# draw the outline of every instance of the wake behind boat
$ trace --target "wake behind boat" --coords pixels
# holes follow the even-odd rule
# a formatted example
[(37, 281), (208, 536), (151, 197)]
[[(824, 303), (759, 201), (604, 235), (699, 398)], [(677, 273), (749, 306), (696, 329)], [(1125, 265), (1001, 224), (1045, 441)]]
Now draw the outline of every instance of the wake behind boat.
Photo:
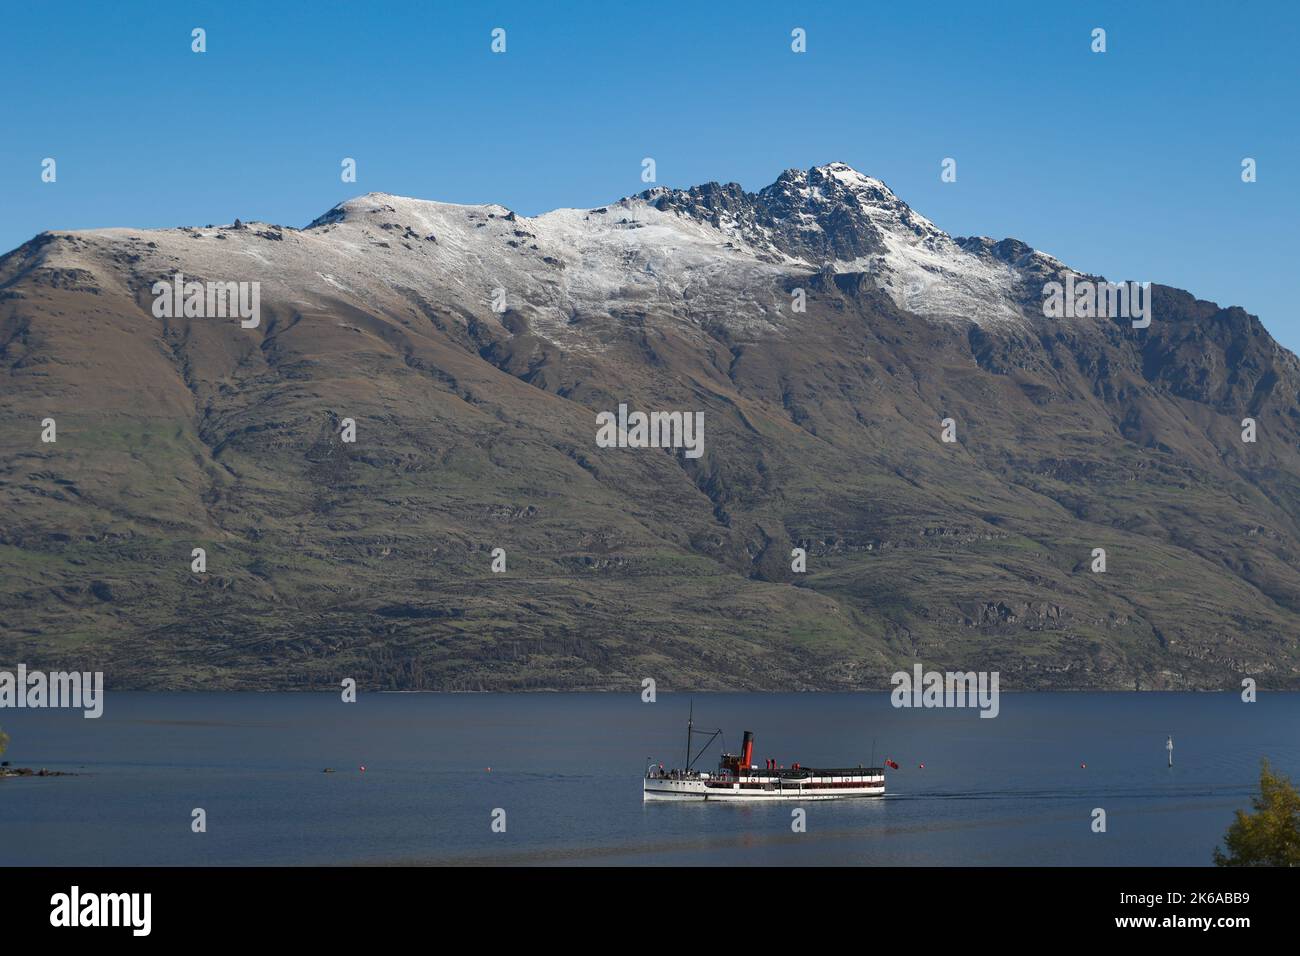
[(884, 769), (877, 767), (818, 769), (802, 767), (796, 762), (788, 769), (769, 759), (761, 769), (753, 764), (753, 732), (745, 730), (740, 754), (722, 753), (716, 772), (693, 770), (693, 765), (721, 732), (714, 730), (699, 752), (691, 756), (693, 736), (708, 732), (693, 730), (693, 710), (689, 719), (685, 768), (665, 770), (662, 764), (649, 766), (643, 781), (643, 800), (707, 800), (758, 801), (787, 799), (812, 800), (884, 795), (885, 790)]

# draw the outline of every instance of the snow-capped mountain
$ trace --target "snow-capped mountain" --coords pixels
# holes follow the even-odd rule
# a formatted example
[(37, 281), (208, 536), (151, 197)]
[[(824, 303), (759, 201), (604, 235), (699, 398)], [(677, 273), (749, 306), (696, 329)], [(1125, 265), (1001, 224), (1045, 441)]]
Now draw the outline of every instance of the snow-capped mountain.
[[(755, 194), (733, 184), (650, 190), (603, 206), (522, 217), (499, 205), (463, 206), (373, 193), (343, 202), (300, 230), (253, 221), (197, 227), (46, 232), (0, 259), (0, 658), (105, 671), (111, 687), (332, 687), (345, 674), (373, 688), (630, 688), (652, 674), (663, 688), (881, 688), (899, 666), (1000, 670), (1004, 687), (1237, 687), (1245, 674), (1268, 686), (1300, 687), (1300, 366), (1251, 315), (1154, 284), (1149, 328), (1104, 318), (1048, 319), (1043, 287), (1070, 270), (1015, 239), (951, 238), (874, 179), (837, 163), (787, 172)], [(686, 413), (701, 424), (699, 454), (597, 442), (597, 420), (621, 409)], [(197, 283), (257, 286), (261, 312), (251, 323), (166, 305), (177, 276)], [(194, 548), (206, 550), (206, 571), (192, 570)]]
[(788, 170), (758, 194), (714, 183), (683, 190), (656, 188), (599, 208), (555, 210), (530, 219), (497, 205), (458, 205), (371, 193), (340, 203), (300, 231), (258, 222), (164, 230), (109, 229), (63, 234), (54, 250), (68, 266), (98, 273), (97, 259), (117, 262), (117, 250), (129, 249), (141, 275), (179, 270), (194, 278), (259, 280), (272, 296), (310, 308), (340, 297), (360, 307), (395, 296), (452, 296), (467, 307), (489, 304), (499, 288), (512, 309), (527, 316), (532, 332), (562, 347), (593, 348), (573, 316), (610, 316), (654, 302), (658, 320), (719, 322), (738, 330), (790, 331), (793, 321), (785, 278), (823, 272), (864, 274), (902, 309), (928, 319), (974, 325), (1022, 325), (1040, 304), (1043, 281), (1064, 268), (1053, 258), (1016, 243), (1016, 255), (999, 254), (1006, 247), (985, 239), (953, 239), (895, 196), (888, 187), (840, 162), (806, 170)]

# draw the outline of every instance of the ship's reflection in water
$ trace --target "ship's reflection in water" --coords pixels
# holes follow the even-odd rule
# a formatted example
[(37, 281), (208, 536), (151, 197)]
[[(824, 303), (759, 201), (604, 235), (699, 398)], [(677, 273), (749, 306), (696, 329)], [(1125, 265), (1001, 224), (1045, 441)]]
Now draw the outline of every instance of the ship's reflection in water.
[[(8, 710), (2, 714), (14, 765), (76, 771), (79, 776), (0, 780), (0, 865), (424, 864), (955, 865), (1205, 865), (1237, 808), (1246, 806), (1265, 755), (1283, 772), (1300, 779), (1300, 694), (1265, 694), (1249, 705), (1234, 694), (1004, 694), (998, 719), (982, 719), (972, 710), (893, 709), (888, 694), (660, 694), (657, 703), (642, 703), (638, 686), (625, 695), (497, 695), (363, 694), (356, 704), (342, 704), (337, 694), (108, 694), (99, 721), (64, 711)], [(757, 758), (802, 766), (894, 763), (885, 797), (769, 804), (643, 803), (640, 786), (648, 755), (670, 767), (681, 763), (683, 721), (693, 699), (697, 722), (759, 731)], [(191, 810), (206, 809), (208, 833), (190, 832)], [(1092, 833), (1092, 810), (1106, 809), (1107, 833)], [(1179, 742), (1176, 766), (1168, 768), (1165, 744), (1171, 733)], [(793, 829), (795, 809), (804, 811), (805, 833)]]

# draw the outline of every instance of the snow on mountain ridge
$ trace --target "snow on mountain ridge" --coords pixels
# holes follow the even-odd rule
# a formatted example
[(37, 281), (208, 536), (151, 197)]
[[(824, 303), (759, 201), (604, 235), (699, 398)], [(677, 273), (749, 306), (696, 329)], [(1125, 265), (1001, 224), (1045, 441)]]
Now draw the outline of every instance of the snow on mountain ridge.
[(788, 169), (774, 183), (752, 194), (737, 185), (712, 183), (683, 190), (652, 190), (639, 196), (650, 205), (707, 222), (770, 255), (784, 257), (812, 269), (867, 273), (903, 309), (938, 321), (989, 323), (1023, 323), (1023, 305), (1030, 293), (1020, 266), (1006, 259), (967, 248), (903, 202), (884, 182), (860, 173), (847, 164), (835, 162), (805, 170)]
[[(572, 322), (575, 316), (616, 321), (626, 312), (697, 326), (718, 321), (738, 331), (779, 335), (799, 325), (790, 309), (789, 278), (825, 271), (865, 273), (902, 308), (929, 319), (960, 323), (1025, 323), (1024, 305), (1059, 263), (1014, 240), (954, 239), (900, 200), (886, 184), (839, 162), (805, 170), (787, 169), (770, 185), (752, 194), (734, 184), (709, 183), (684, 189), (657, 187), (601, 207), (558, 209), (529, 218), (498, 204), (460, 205), (372, 192), (343, 201), (300, 230), (258, 223), (163, 230), (102, 230), (60, 234), (59, 255), (97, 274), (113, 273), (122, 242), (130, 246), (141, 277), (180, 270), (197, 277), (226, 278), (235, 262), (242, 277), (260, 280), (271, 295), (303, 307), (322, 308), (341, 295), (363, 308), (387, 301), (458, 304), (478, 313), (503, 289), (508, 307), (525, 316), (531, 331), (568, 349), (597, 349), (588, 324)], [(92, 254), (104, 242), (118, 247), (118, 253)]]

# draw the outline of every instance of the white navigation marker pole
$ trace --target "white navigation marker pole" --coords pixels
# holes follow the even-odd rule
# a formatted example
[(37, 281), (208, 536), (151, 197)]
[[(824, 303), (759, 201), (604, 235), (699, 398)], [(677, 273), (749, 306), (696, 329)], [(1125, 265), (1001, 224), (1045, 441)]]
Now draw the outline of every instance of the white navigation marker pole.
[(1171, 769), (1173, 765), (1172, 757), (1173, 747), (1172, 736), (1168, 736), (1166, 747), (1168, 755), (1168, 765)]

